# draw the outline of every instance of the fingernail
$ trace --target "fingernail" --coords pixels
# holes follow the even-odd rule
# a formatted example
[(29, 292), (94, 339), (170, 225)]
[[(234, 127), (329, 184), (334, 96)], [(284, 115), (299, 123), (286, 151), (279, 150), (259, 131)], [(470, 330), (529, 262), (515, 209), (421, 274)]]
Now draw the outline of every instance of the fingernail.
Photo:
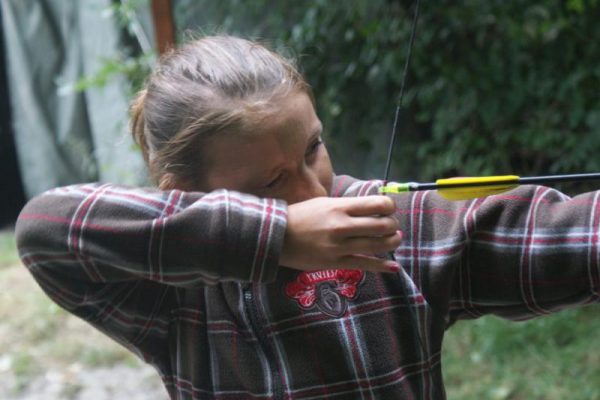
[(385, 264), (389, 272), (395, 273), (400, 271), (401, 269), (400, 265), (396, 262), (392, 261), (387, 261)]

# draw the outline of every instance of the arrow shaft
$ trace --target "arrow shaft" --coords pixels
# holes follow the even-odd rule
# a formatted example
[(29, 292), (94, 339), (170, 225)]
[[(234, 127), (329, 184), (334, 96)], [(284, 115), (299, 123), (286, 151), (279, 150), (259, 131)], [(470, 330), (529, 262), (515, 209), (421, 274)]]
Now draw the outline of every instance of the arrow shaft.
[(498, 181), (495, 177), (490, 177), (489, 181), (483, 179), (471, 182), (468, 181), (464, 182), (459, 181), (455, 182), (448, 182), (440, 183), (436, 182), (422, 183), (408, 183), (408, 191), (436, 190), (458, 188), (470, 188), (485, 187), (506, 185), (541, 184), (563, 182), (576, 182), (583, 181), (600, 180), (600, 173), (587, 173), (583, 174), (551, 175), (546, 176), (518, 177), (514, 179)]
[(522, 177), (518, 180), (520, 184), (541, 184), (545, 183), (568, 182), (581, 181), (600, 180), (600, 173), (587, 173), (583, 174), (579, 174), (557, 175), (541, 176), (533, 177)]

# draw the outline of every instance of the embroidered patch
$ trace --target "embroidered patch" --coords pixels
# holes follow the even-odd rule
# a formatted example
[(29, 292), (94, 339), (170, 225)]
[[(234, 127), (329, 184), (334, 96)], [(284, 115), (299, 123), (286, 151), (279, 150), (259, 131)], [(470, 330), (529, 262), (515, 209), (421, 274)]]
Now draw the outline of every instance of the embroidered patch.
[(364, 281), (365, 275), (364, 271), (335, 269), (336, 270), (305, 271), (299, 274), (295, 281), (288, 283), (285, 288), (285, 292), (288, 297), (297, 301), (300, 307), (308, 310), (316, 307), (325, 314), (335, 317), (340, 317), (345, 314), (348, 306), (347, 301), (355, 299), (358, 295), (358, 287)]

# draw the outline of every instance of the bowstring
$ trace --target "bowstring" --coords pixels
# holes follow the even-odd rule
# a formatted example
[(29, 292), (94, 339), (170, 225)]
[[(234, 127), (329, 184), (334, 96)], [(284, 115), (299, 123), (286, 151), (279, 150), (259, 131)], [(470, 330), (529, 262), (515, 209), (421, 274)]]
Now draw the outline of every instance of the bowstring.
[[(391, 164), (393, 149), (398, 130), (400, 110), (401, 111), (408, 69), (410, 62), (419, 14), (419, 8), (420, 0), (416, 0), (415, 7), (407, 53), (401, 83), (400, 93), (397, 101), (391, 139), (388, 149), (388, 153), (384, 177), (383, 186), (387, 185)], [(414, 326), (419, 346), (428, 366), (430, 360), (428, 352), (421, 334), (419, 322), (419, 316), (417, 313), (417, 305), (410, 307), (410, 302), (409, 289), (405, 285), (406, 281), (402, 280), (400, 286), (403, 297), (409, 309), (410, 318)], [(394, 252), (389, 252), (389, 255), (392, 260), (395, 260)]]
[(385, 170), (384, 174), (383, 185), (387, 185), (391, 166), (393, 150), (399, 127), (399, 118), (402, 105), (408, 69), (410, 63), (419, 14), (419, 8), (420, 0), (416, 0), (415, 7), (407, 53), (401, 83), (400, 91), (396, 106), (395, 114), (390, 142), (388, 148), (388, 152)]

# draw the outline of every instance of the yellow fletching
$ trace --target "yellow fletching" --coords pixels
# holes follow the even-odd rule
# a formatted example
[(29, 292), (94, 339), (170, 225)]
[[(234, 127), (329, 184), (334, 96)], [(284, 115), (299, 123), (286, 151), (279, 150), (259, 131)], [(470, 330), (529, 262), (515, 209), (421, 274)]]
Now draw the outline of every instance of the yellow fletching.
[[(465, 177), (440, 179), (435, 182), (438, 186), (438, 194), (442, 197), (448, 200), (464, 200), (488, 196), (498, 194), (512, 189), (518, 186), (519, 176), (511, 175), (506, 175), (502, 176), (474, 177)], [(466, 184), (474, 186), (461, 186)]]
[(454, 188), (442, 189), (438, 190), (438, 194), (442, 197), (448, 200), (466, 200), (476, 198), (484, 197), (492, 195), (499, 194), (510, 190), (517, 187), (519, 185), (499, 185), (497, 186), (480, 187), (468, 188)]

